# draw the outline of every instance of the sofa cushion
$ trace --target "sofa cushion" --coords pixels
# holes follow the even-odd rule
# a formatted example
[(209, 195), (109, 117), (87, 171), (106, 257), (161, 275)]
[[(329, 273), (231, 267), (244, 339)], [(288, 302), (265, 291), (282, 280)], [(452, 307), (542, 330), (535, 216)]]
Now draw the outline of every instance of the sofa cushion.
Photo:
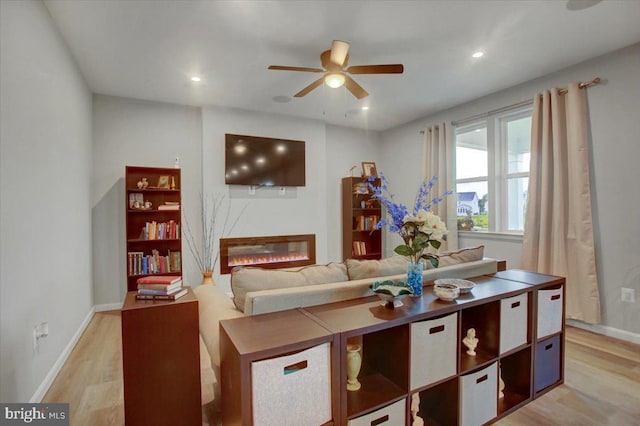
[(348, 280), (347, 268), (344, 263), (330, 263), (326, 265), (314, 265), (303, 267), (298, 271), (306, 278), (308, 285), (312, 285), (346, 281)]
[[(444, 252), (438, 255), (439, 259), (439, 267), (454, 265), (456, 264), (482, 260), (484, 255), (484, 247), (482, 244), (481, 246), (465, 248), (456, 251)], [(434, 267), (427, 261), (427, 268), (430, 269)]]
[(348, 274), (350, 280), (356, 280), (377, 277), (382, 277), (406, 273), (408, 260), (402, 256), (394, 256), (380, 260), (361, 260), (347, 259), (346, 263)]
[(327, 265), (313, 265), (294, 270), (278, 270), (261, 268), (245, 267), (237, 267), (232, 270), (231, 279), (231, 288), (234, 295), (234, 303), (239, 310), (244, 312), (246, 292), (278, 289), (346, 281), (348, 280), (346, 265), (339, 263), (331, 263)]

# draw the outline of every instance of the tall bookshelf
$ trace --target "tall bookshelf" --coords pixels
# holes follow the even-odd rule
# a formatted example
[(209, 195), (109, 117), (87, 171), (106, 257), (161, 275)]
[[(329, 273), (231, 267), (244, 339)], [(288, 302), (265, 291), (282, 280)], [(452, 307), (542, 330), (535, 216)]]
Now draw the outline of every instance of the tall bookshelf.
[[(167, 275), (181, 275), (182, 265), (181, 232), (181, 170), (177, 168), (166, 168), (131, 166), (126, 166), (125, 174), (126, 196), (126, 255), (127, 287), (129, 292), (137, 290), (136, 280), (141, 277), (158, 274)], [(139, 185), (145, 179), (147, 184)]]
[[(378, 200), (372, 199), (372, 195), (366, 184), (368, 178), (356, 177), (344, 177), (342, 181), (342, 221), (343, 261), (349, 258), (356, 259), (382, 259), (382, 230), (376, 230), (375, 226), (382, 216), (382, 210)], [(376, 179), (372, 185), (380, 185), (380, 180)]]

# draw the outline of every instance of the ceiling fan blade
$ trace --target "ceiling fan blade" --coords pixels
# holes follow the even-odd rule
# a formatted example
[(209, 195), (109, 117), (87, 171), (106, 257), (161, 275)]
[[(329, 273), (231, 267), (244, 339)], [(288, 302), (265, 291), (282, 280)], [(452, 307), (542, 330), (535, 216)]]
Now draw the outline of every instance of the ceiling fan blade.
[(304, 96), (322, 84), (324, 80), (324, 77), (321, 77), (294, 95), (294, 97), (302, 97)]
[(350, 44), (346, 42), (337, 40), (333, 40), (331, 50), (330, 62), (337, 65), (341, 68), (343, 67), (345, 60), (347, 56)]
[(404, 69), (403, 64), (388, 64), (384, 65), (371, 65), (353, 66), (349, 67), (346, 71), (351, 74), (399, 74), (403, 73)]
[(282, 70), (291, 71), (310, 72), (324, 72), (324, 70), (322, 69), (316, 68), (298, 67), (282, 66), (272, 65), (267, 68), (270, 70)]
[(356, 98), (361, 99), (367, 96), (368, 96), (368, 92), (361, 87), (357, 82), (350, 77), (346, 75), (345, 76), (345, 86)]

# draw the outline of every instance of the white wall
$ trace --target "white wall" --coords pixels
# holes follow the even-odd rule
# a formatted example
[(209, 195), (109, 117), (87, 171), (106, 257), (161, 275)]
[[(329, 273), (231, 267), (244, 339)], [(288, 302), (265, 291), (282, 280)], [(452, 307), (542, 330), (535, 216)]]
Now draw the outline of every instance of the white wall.
[(379, 162), (378, 154), (380, 147), (379, 132), (328, 125), (326, 129), (326, 164), (327, 174), (326, 178), (327, 198), (327, 217), (328, 261), (339, 262), (343, 261), (342, 252), (342, 207), (341, 178), (350, 176), (349, 169), (354, 165), (358, 166), (353, 172), (353, 176), (360, 176), (362, 172), (361, 162)]
[[(126, 286), (125, 195), (124, 178), (126, 165), (161, 167), (173, 167), (175, 158), (179, 156), (182, 176), (182, 200), (183, 216), (189, 214), (190, 222), (195, 221), (200, 208), (202, 158), (201, 153), (202, 129), (201, 112), (198, 108), (100, 95), (94, 95), (93, 120), (93, 177), (92, 188), (94, 287), (96, 305), (122, 303), (127, 290)], [(183, 277), (185, 285), (195, 286), (202, 280), (183, 239)]]
[[(92, 310), (91, 265), (91, 94), (41, 2), (2, 2), (0, 6), (0, 116), (1, 164), (0, 219), (1, 247), (0, 272), (0, 400), (4, 402), (27, 402), (38, 393), (40, 385)], [(45, 321), (49, 322), (49, 337), (42, 340), (38, 352), (32, 349), (33, 326)]]
[[(412, 191), (421, 176), (422, 135), (417, 133), (427, 125), (447, 120), (454, 121), (529, 99), (535, 94), (552, 87), (566, 87), (569, 82), (590, 80), (597, 76), (603, 78), (603, 84), (587, 89), (590, 123), (592, 158), (591, 171), (596, 251), (602, 309), (602, 323), (607, 326), (640, 334), (640, 303), (631, 304), (620, 302), (620, 287), (634, 288), (640, 295), (640, 224), (635, 213), (640, 210), (637, 184), (640, 180), (640, 170), (637, 164), (640, 157), (640, 104), (637, 97), (640, 92), (640, 43), (629, 47), (503, 91), (482, 98), (387, 131), (382, 134), (382, 168), (392, 179), (399, 194), (406, 196), (409, 190), (401, 187), (406, 184)], [(481, 240), (477, 237), (460, 240), (466, 245), (482, 241), (486, 245), (487, 255), (510, 259), (521, 247), (521, 243), (493, 239)], [(520, 265), (509, 262), (508, 267)]]
[[(327, 225), (326, 208), (327, 200), (326, 177), (326, 166), (327, 162), (325, 124), (319, 121), (219, 107), (205, 107), (203, 111), (203, 144), (202, 148), (204, 197), (212, 197), (218, 194), (224, 194), (231, 200), (232, 206), (231, 215), (235, 216), (242, 207), (248, 203), (248, 207), (231, 236), (238, 237), (295, 234), (316, 234), (316, 251), (317, 263), (327, 263)], [(249, 195), (247, 187), (230, 187), (224, 184), (224, 165), (225, 133), (239, 134), (306, 141), (306, 187), (286, 188), (286, 195), (279, 195), (278, 188), (267, 188), (257, 189), (255, 195)], [(218, 263), (214, 279), (224, 290), (229, 290), (229, 275), (220, 276)], [(220, 229), (216, 236), (216, 248), (221, 234)]]

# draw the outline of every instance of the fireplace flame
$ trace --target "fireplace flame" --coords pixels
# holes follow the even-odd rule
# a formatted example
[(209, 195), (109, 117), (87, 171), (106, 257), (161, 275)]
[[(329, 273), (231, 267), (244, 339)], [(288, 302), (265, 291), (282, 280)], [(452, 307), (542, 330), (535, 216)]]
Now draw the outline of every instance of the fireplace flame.
[(298, 261), (308, 260), (310, 259), (308, 255), (303, 253), (290, 253), (285, 255), (281, 254), (242, 255), (230, 256), (228, 263), (230, 267), (276, 263)]

